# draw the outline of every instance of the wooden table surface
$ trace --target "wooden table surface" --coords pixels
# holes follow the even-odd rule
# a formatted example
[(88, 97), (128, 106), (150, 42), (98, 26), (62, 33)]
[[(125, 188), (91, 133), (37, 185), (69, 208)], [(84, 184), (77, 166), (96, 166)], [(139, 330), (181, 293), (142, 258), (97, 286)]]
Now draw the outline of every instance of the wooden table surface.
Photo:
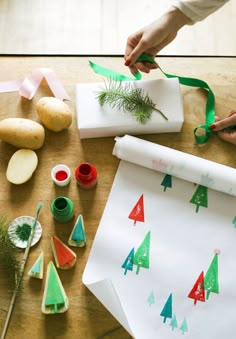
[[(74, 115), (73, 122), (68, 130), (58, 133), (46, 130), (45, 144), (37, 153), (39, 160), (38, 168), (28, 183), (19, 186), (8, 183), (5, 175), (9, 159), (17, 148), (0, 141), (0, 213), (6, 213), (11, 220), (21, 215), (34, 216), (39, 199), (44, 203), (39, 218), (43, 228), (43, 234), (39, 243), (31, 248), (26, 265), (23, 283), (24, 288), (22, 294), (17, 298), (7, 333), (7, 338), (32, 338), (36, 339), (49, 338), (115, 338), (123, 339), (131, 337), (113, 317), (82, 283), (82, 275), (111, 187), (119, 162), (112, 154), (114, 138), (105, 138), (80, 140), (76, 122), (75, 99), (75, 83), (103, 81), (100, 75), (93, 73), (89, 66), (87, 57), (1, 57), (0, 58), (0, 81), (19, 79), (29, 76), (35, 67), (48, 67), (54, 70), (72, 99), (68, 103)], [(53, 199), (61, 194), (73, 200), (76, 216), (80, 213), (84, 216), (87, 239), (87, 247), (75, 249), (78, 256), (76, 266), (68, 271), (59, 270), (59, 274), (70, 303), (69, 309), (65, 314), (45, 315), (41, 313), (41, 304), (45, 280), (32, 279), (26, 274), (43, 249), (45, 256), (45, 266), (52, 257), (50, 242), (50, 236), (56, 234), (66, 243), (75, 220), (65, 224), (55, 222), (50, 211), (50, 205)], [(205, 112), (206, 92), (201, 89), (182, 87), (185, 120), (181, 133), (146, 135), (138, 137), (230, 166), (236, 167), (235, 146), (222, 141), (214, 134), (205, 145), (198, 146), (194, 140), (193, 129), (204, 122)], [(216, 112), (221, 118), (236, 106), (236, 58), (169, 58), (165, 57), (158, 60), (162, 68), (168, 73), (198, 78), (207, 82), (216, 95)], [(73, 173), (75, 168), (83, 161), (92, 163), (98, 170), (98, 183), (95, 189), (85, 190), (79, 188), (73, 175), (69, 186), (64, 188), (56, 187), (50, 177), (51, 168), (58, 163), (66, 163)], [(9, 117), (23, 117), (39, 121), (35, 109), (36, 101), (43, 96), (53, 96), (45, 81), (43, 81), (34, 98), (30, 101), (21, 97), (17, 92), (0, 94), (0, 111), (1, 119)], [(7, 279), (1, 270), (0, 275), (0, 334), (3, 327), (11, 297), (7, 287)], [(127, 75), (129, 75), (128, 69), (123, 66), (123, 58), (91, 57), (92, 61)], [(144, 79), (163, 77), (159, 70), (145, 76)]]

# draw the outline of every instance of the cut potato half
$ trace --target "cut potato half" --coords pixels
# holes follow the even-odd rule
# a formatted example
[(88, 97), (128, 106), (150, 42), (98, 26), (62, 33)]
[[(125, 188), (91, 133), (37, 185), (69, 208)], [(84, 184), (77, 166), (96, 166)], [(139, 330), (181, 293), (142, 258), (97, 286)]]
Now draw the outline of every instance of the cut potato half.
[(13, 154), (8, 164), (6, 175), (8, 181), (14, 184), (22, 184), (28, 181), (32, 176), (32, 175), (36, 169), (38, 164), (38, 158), (36, 154), (33, 150), (27, 149), (20, 149)]

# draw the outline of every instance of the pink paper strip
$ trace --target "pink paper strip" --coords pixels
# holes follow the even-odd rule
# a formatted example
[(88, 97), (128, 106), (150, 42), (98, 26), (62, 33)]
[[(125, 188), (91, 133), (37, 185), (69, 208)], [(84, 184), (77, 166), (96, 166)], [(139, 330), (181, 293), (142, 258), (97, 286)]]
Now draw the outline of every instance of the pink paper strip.
[(60, 82), (52, 70), (48, 68), (38, 68), (33, 70), (32, 75), (22, 80), (16, 80), (5, 82), (0, 82), (0, 93), (19, 91), (20, 95), (30, 100), (32, 99), (44, 77), (47, 83), (55, 97), (56, 97), (62, 100), (70, 100), (70, 98)]

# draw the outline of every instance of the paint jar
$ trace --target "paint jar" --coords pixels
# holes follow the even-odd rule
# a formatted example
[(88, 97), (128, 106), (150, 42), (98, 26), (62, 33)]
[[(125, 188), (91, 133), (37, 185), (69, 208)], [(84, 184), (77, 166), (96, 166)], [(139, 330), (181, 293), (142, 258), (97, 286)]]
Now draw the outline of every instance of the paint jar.
[(95, 186), (97, 182), (97, 172), (96, 168), (92, 165), (88, 163), (82, 163), (76, 168), (75, 173), (75, 177), (79, 186), (83, 187), (81, 188), (89, 189)]
[(51, 175), (52, 179), (56, 185), (61, 186), (65, 186), (69, 184), (71, 176), (71, 172), (68, 166), (67, 166), (63, 164), (59, 164), (54, 167), (53, 167), (51, 171)]
[(54, 217), (58, 222), (63, 223), (70, 221), (74, 216), (74, 207), (73, 203), (69, 198), (61, 196), (59, 196), (52, 201), (50, 208), (52, 213)]

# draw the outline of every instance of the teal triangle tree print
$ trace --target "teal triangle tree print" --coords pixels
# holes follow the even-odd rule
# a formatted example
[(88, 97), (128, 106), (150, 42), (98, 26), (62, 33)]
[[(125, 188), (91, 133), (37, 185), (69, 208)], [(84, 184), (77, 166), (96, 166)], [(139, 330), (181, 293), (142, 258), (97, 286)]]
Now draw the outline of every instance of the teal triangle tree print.
[(183, 332), (181, 333), (183, 334), (188, 331), (187, 323), (185, 317), (179, 329)]
[(123, 264), (122, 263), (122, 268), (124, 268), (125, 272), (124, 270), (124, 274), (125, 276), (128, 270), (131, 271), (133, 270), (134, 256), (134, 248), (132, 248), (132, 249), (126, 258)]
[(161, 186), (164, 186), (164, 192), (165, 192), (167, 187), (170, 188), (172, 188), (172, 176), (170, 174), (166, 174), (161, 184)]
[(176, 318), (176, 315), (174, 314), (170, 322), (170, 325), (172, 329), (172, 332), (175, 328), (179, 327), (178, 326)]
[(85, 231), (84, 228), (82, 215), (79, 215), (72, 233), (71, 238), (76, 244), (76, 246), (80, 246), (80, 243), (85, 243), (86, 241)]
[(148, 297), (147, 301), (149, 305), (150, 306), (155, 303), (155, 300), (154, 293), (152, 290)]
[(208, 299), (211, 292), (219, 294), (218, 272), (218, 258), (219, 252), (216, 252), (217, 250), (215, 252), (215, 254), (209, 267), (206, 273), (204, 281), (204, 288), (206, 292), (206, 299)]
[(134, 220), (134, 224), (135, 226), (137, 221), (144, 222), (144, 200), (143, 193), (133, 208), (131, 212), (128, 217), (130, 219)]
[(163, 322), (165, 323), (167, 318), (172, 318), (172, 293), (171, 293), (168, 298), (160, 314), (160, 316), (161, 316), (165, 317), (163, 318)]
[(140, 267), (147, 268), (149, 268), (149, 264), (150, 246), (150, 234), (151, 236), (150, 230), (146, 235), (143, 241), (135, 253), (134, 258), (134, 264), (137, 265), (136, 274), (138, 274), (140, 269)]
[(202, 207), (208, 207), (208, 188), (204, 186), (200, 185), (199, 184), (189, 203), (196, 204), (196, 213), (198, 213), (200, 205)]

